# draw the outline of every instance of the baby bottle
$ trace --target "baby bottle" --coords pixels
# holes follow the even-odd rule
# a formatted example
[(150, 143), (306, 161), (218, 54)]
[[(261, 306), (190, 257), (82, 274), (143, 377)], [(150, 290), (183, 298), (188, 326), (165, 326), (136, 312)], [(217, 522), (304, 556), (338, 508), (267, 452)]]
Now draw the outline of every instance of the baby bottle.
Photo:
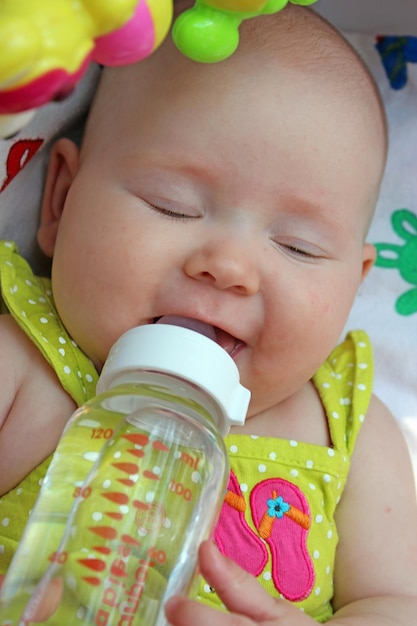
[(52, 626), (165, 626), (164, 603), (172, 594), (189, 592), (196, 570), (198, 545), (212, 533), (225, 493), (229, 470), (223, 439), (231, 424), (244, 424), (250, 393), (239, 382), (239, 374), (233, 359), (215, 341), (214, 328), (196, 321), (168, 316), (161, 323), (134, 328), (123, 335), (111, 349), (97, 385), (97, 396), (76, 411), (69, 421), (54, 455), (23, 536), (8, 572), (0, 596), (0, 626), (27, 626), (34, 623)]

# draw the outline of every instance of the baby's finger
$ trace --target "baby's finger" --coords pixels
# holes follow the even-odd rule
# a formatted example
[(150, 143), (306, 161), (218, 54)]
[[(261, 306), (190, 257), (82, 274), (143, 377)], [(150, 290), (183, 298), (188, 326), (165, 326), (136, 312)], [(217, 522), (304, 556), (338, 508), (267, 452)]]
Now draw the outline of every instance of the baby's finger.
[(213, 626), (214, 623), (217, 626), (255, 626), (252, 621), (244, 616), (238, 616), (225, 613), (192, 600), (179, 596), (174, 596), (167, 601), (165, 607), (165, 611), (168, 622), (172, 626), (202, 626)]
[(252, 575), (242, 569), (232, 561), (221, 554), (211, 542), (205, 542), (200, 546), (199, 557), (200, 570), (209, 585), (213, 587), (222, 601), (230, 612), (244, 615), (257, 623), (278, 619), (284, 614), (287, 607), (287, 602), (274, 600)]
[(63, 584), (62, 579), (56, 578), (48, 583), (48, 585), (37, 592), (33, 595), (26, 608), (24, 613), (25, 623), (34, 624), (46, 621), (55, 613), (61, 601), (63, 590)]

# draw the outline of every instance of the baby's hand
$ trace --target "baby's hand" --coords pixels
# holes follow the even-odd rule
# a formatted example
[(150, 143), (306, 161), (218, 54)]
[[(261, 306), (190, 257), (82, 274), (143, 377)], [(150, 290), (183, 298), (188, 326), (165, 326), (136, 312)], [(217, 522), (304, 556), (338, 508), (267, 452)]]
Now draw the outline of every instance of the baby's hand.
[[(30, 619), (19, 621), (19, 623), (23, 623), (28, 625), (43, 622), (51, 617), (58, 607), (62, 594), (63, 588), (61, 579), (57, 578), (49, 583), (41, 597), (37, 598), (34, 603), (36, 605), (32, 612), (30, 610)], [(0, 575), (0, 591), (3, 584), (6, 575)]]
[(166, 615), (169, 622), (172, 626), (210, 626), (214, 623), (218, 626), (317, 626), (315, 621), (285, 600), (273, 598), (260, 586), (256, 579), (233, 562), (221, 554), (211, 542), (205, 542), (200, 546), (199, 557), (200, 570), (208, 584), (215, 588), (218, 595), (230, 613), (224, 613), (195, 601), (179, 596), (175, 596), (166, 602)]

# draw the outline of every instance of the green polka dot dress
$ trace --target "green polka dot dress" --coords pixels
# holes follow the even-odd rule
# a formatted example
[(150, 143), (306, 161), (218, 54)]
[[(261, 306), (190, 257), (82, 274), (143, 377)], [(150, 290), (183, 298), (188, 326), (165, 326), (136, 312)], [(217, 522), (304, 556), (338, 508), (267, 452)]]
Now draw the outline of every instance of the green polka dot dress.
[[(56, 372), (63, 387), (79, 406), (94, 396), (98, 375), (90, 360), (85, 356), (68, 334), (60, 321), (54, 305), (49, 279), (34, 276), (27, 262), (19, 255), (15, 244), (8, 241), (0, 241), (0, 265), (1, 313), (9, 312), (35, 344)], [(5, 572), (12, 557), (37, 495), (43, 478), (52, 458), (48, 458), (24, 479), (19, 485), (0, 500), (0, 574)]]
[[(332, 446), (326, 447), (309, 444), (300, 441), (242, 435), (230, 435), (225, 439), (232, 467), (227, 492), (214, 539), (219, 549), (256, 577), (271, 595), (288, 599), (319, 622), (326, 622), (332, 614), (333, 578), (334, 559), (338, 538), (334, 515), (345, 485), (356, 440), (370, 401), (372, 386), (372, 353), (367, 335), (361, 331), (351, 332), (333, 352), (313, 378), (327, 415)], [(27, 264), (18, 254), (12, 242), (0, 242), (0, 276), (3, 312), (10, 312), (55, 370), (63, 386), (79, 406), (94, 395), (98, 375), (91, 363), (67, 334), (55, 311), (49, 280), (35, 277)], [(50, 457), (24, 479), (21, 484), (0, 500), (0, 573), (6, 572), (50, 461)], [(221, 607), (215, 591), (202, 581), (196, 596), (205, 603)]]

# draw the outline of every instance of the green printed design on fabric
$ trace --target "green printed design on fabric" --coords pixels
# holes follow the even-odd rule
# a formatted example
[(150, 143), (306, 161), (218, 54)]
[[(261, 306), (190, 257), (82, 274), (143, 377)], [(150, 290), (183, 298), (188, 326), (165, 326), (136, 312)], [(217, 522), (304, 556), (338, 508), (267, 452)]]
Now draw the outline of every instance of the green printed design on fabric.
[[(417, 285), (417, 215), (406, 209), (399, 209), (392, 214), (391, 219), (393, 229), (399, 237), (404, 240), (404, 244), (378, 243), (374, 244), (377, 252), (376, 266), (387, 269), (398, 269), (402, 279), (412, 285)], [(414, 287), (398, 297), (395, 307), (398, 314), (406, 316), (417, 313), (417, 287)]]

